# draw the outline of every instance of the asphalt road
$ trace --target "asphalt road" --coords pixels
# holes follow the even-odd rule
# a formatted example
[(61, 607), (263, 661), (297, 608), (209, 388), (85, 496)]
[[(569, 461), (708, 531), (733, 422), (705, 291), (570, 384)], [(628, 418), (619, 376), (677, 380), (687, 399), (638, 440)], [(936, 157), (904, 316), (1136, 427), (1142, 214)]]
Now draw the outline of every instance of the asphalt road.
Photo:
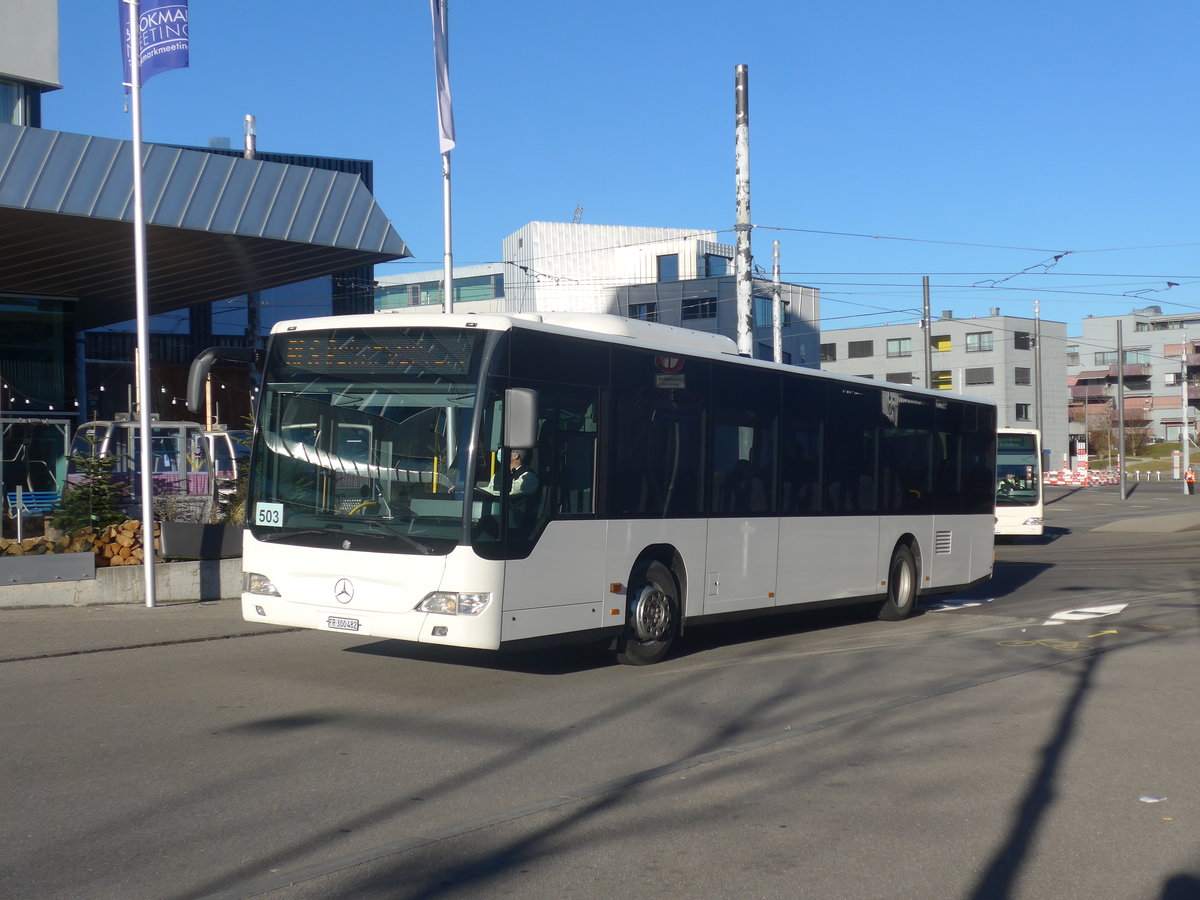
[(1114, 489), (1052, 492), (1046, 538), (999, 545), (996, 579), (970, 593), (928, 599), (906, 623), (882, 623), (850, 610), (691, 630), (679, 653), (655, 667), (626, 669), (587, 648), (511, 656), (438, 651), (342, 635), (247, 629), (232, 602), (156, 609), (0, 611), (0, 798), (0, 895), (25, 898), (611, 897), (916, 898), (1200, 898), (1200, 678), (1200, 534), (1155, 525), (1200, 518), (1200, 502), (1165, 486), (1144, 486), (1122, 502)]

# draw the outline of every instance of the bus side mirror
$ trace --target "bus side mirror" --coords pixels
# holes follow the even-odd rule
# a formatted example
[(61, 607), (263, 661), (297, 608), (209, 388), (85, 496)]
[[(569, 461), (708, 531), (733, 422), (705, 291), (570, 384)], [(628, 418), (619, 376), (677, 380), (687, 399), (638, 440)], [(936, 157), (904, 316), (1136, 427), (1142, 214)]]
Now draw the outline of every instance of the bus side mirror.
[(537, 392), (531, 389), (519, 388), (510, 388), (505, 391), (504, 445), (511, 449), (532, 449), (536, 444), (537, 402)]
[(198, 412), (202, 409), (204, 385), (212, 366), (219, 360), (251, 363), (255, 363), (255, 351), (250, 348), (214, 347), (205, 350), (193, 360), (189, 372), (186, 403), (190, 412)]

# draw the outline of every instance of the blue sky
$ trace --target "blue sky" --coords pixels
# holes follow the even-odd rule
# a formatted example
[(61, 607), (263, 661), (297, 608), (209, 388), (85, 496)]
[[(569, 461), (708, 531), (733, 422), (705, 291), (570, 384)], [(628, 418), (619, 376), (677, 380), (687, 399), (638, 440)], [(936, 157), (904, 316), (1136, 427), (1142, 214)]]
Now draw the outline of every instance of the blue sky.
[[(452, 153), (455, 264), (499, 261), (501, 239), (530, 220), (570, 221), (579, 205), (584, 223), (712, 229), (734, 243), (734, 66), (749, 66), (753, 248), (756, 261), (769, 274), (773, 240), (780, 240), (783, 279), (822, 288), (822, 328), (917, 320), (921, 304), (921, 275), (930, 275), (933, 313), (1031, 315), (1037, 299), (1042, 318), (1067, 322), (1072, 335), (1085, 315), (1114, 315), (1154, 303), (1167, 312), (1200, 310), (1197, 57), (1194, 47), (1200, 8), (1193, 0), (1137, 5), (1106, 0), (995, 4), (868, 0), (816, 4), (793, 0), (573, 3), (450, 0), (451, 79), (459, 147)], [(244, 114), (256, 115), (260, 150), (372, 159), (378, 200), (414, 253), (416, 261), (378, 266), (377, 275), (442, 266), (442, 201), (428, 0), (343, 0), (339, 3), (191, 0), (191, 68), (158, 75), (144, 89), (144, 139), (203, 146), (219, 135), (240, 147)], [(42, 122), (48, 128), (128, 139), (115, 0), (59, 0), (62, 90), (45, 96)]]

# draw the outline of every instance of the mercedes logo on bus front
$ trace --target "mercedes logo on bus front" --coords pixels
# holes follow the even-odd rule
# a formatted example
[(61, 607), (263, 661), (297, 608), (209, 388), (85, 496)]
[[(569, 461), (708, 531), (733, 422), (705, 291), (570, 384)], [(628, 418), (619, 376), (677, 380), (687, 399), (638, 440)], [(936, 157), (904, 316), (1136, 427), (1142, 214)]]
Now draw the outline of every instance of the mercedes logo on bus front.
[(339, 603), (346, 604), (352, 600), (354, 595), (354, 587), (352, 583), (349, 579), (343, 578), (337, 581), (334, 587), (334, 597)]

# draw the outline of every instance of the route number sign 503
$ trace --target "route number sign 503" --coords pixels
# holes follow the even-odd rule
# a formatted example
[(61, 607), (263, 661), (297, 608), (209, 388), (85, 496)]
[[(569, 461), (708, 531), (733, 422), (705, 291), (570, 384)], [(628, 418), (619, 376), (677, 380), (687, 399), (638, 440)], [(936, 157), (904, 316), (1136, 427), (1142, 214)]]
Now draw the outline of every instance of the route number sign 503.
[(284, 511), (283, 504), (278, 503), (258, 502), (255, 507), (255, 524), (264, 527), (283, 527)]

